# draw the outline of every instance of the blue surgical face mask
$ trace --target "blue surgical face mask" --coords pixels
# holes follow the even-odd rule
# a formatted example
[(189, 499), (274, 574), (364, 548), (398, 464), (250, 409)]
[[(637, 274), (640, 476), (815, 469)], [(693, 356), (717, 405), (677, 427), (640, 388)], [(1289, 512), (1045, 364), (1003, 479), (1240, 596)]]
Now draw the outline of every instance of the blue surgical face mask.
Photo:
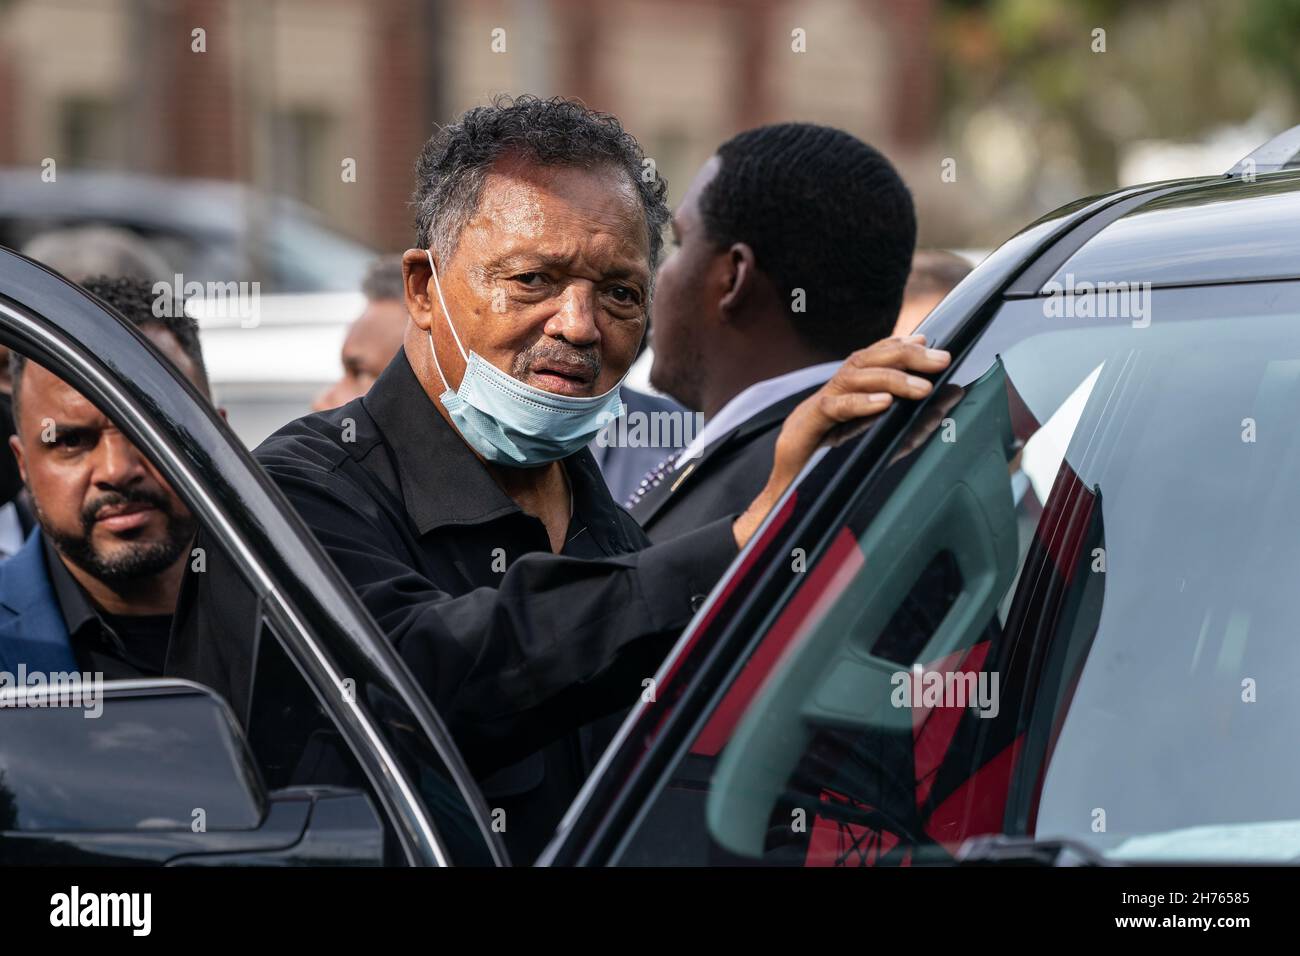
[(453, 392), (441, 368), (430, 330), (428, 334), (431, 353), (445, 389), (439, 399), (463, 438), (486, 460), (516, 467), (538, 466), (569, 456), (583, 447), (607, 424), (625, 411), (619, 396), (621, 383), (602, 395), (591, 397), (563, 396), (532, 387), (495, 367), (472, 350), (467, 354), (452, 323), (443, 295), (431, 252), (426, 249), (441, 309), (467, 367), (458, 389)]

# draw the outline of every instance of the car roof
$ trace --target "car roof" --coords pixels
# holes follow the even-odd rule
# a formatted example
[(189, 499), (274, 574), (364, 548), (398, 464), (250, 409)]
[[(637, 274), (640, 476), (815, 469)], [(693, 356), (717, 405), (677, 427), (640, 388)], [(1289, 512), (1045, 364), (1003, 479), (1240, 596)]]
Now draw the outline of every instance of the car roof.
[(0, 218), (21, 218), (129, 223), (137, 226), (193, 234), (235, 234), (245, 231), (250, 207), (260, 209), (273, 219), (286, 216), (315, 221), (319, 218), (308, 207), (285, 197), (269, 195), (242, 184), (209, 179), (182, 179), (93, 170), (58, 170), (55, 183), (43, 182), (38, 168), (0, 169)]
[(1300, 278), (1300, 171), (1288, 170), (1249, 177), (1227, 176), (1180, 181), (1147, 193), (1143, 201), (1130, 205), (1091, 235), (1053, 270), (1049, 279), (1037, 290), (1039, 294), (1086, 283), (1108, 282), (1149, 283), (1153, 286), (1180, 286)]

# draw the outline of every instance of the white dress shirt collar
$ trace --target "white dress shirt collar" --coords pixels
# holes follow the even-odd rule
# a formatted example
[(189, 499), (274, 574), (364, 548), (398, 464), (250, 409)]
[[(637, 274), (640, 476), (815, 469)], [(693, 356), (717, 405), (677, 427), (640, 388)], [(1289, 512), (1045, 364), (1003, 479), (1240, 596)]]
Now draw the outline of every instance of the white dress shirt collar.
[(679, 469), (693, 459), (698, 457), (712, 444), (760, 412), (806, 389), (824, 384), (843, 363), (839, 361), (832, 361), (789, 372), (751, 385), (727, 402), (704, 426), (676, 460), (674, 467)]

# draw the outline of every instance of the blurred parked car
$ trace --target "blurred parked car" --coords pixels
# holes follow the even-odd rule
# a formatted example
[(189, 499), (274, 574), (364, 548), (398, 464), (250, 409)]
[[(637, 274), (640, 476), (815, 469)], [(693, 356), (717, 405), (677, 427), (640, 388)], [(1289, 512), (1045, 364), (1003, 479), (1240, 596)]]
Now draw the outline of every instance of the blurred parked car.
[[(959, 863), (1278, 862), (1300, 859), (1300, 770), (1290, 754), (1300, 709), (1294, 570), (1300, 566), (1300, 430), (1300, 230), (1300, 126), (1224, 176), (1153, 184), (1078, 201), (1036, 222), (994, 252), (933, 311), (922, 329), (955, 357), (929, 399), (895, 404), (862, 434), (816, 459), (701, 607), (572, 805), (539, 862), (560, 865), (938, 865)], [(187, 501), (262, 603), (246, 720), (206, 689), (180, 681), (110, 682), (96, 721), (75, 709), (36, 707), (50, 690), (0, 689), (0, 863), (486, 864), (507, 862), (486, 803), (441, 721), (356, 596), (276, 488), (219, 419), (140, 334), (31, 261), (0, 251), (0, 342), (34, 356), (109, 412)], [(190, 827), (193, 807), (205, 808), (205, 831)]]
[(347, 328), (365, 306), (358, 287), (375, 251), (326, 227), (311, 209), (291, 199), (266, 195), (244, 185), (219, 181), (172, 179), (109, 172), (60, 170), (54, 184), (42, 181), (38, 168), (0, 169), (0, 244), (18, 250), (40, 235), (74, 226), (103, 225), (124, 229), (145, 241), (168, 265), (167, 281), (179, 273), (187, 283), (260, 283), (256, 323), (223, 313), (222, 304), (197, 299), (191, 306), (203, 330), (204, 351), (217, 402), (227, 408), (232, 426), (246, 444), (255, 445), (281, 424), (308, 411), (315, 394), (339, 376), (339, 354)]

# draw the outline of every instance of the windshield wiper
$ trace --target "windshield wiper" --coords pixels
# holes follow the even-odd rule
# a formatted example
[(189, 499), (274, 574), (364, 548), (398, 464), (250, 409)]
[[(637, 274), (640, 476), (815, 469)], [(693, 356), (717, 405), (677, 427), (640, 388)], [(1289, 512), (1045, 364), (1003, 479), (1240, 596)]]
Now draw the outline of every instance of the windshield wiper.
[(956, 855), (957, 864), (964, 865), (1043, 866), (1048, 867), (1106, 866), (1114, 864), (1089, 847), (1077, 841), (1062, 839), (1035, 840), (1031, 837), (1010, 836), (1003, 834), (991, 834), (971, 838), (962, 845)]

